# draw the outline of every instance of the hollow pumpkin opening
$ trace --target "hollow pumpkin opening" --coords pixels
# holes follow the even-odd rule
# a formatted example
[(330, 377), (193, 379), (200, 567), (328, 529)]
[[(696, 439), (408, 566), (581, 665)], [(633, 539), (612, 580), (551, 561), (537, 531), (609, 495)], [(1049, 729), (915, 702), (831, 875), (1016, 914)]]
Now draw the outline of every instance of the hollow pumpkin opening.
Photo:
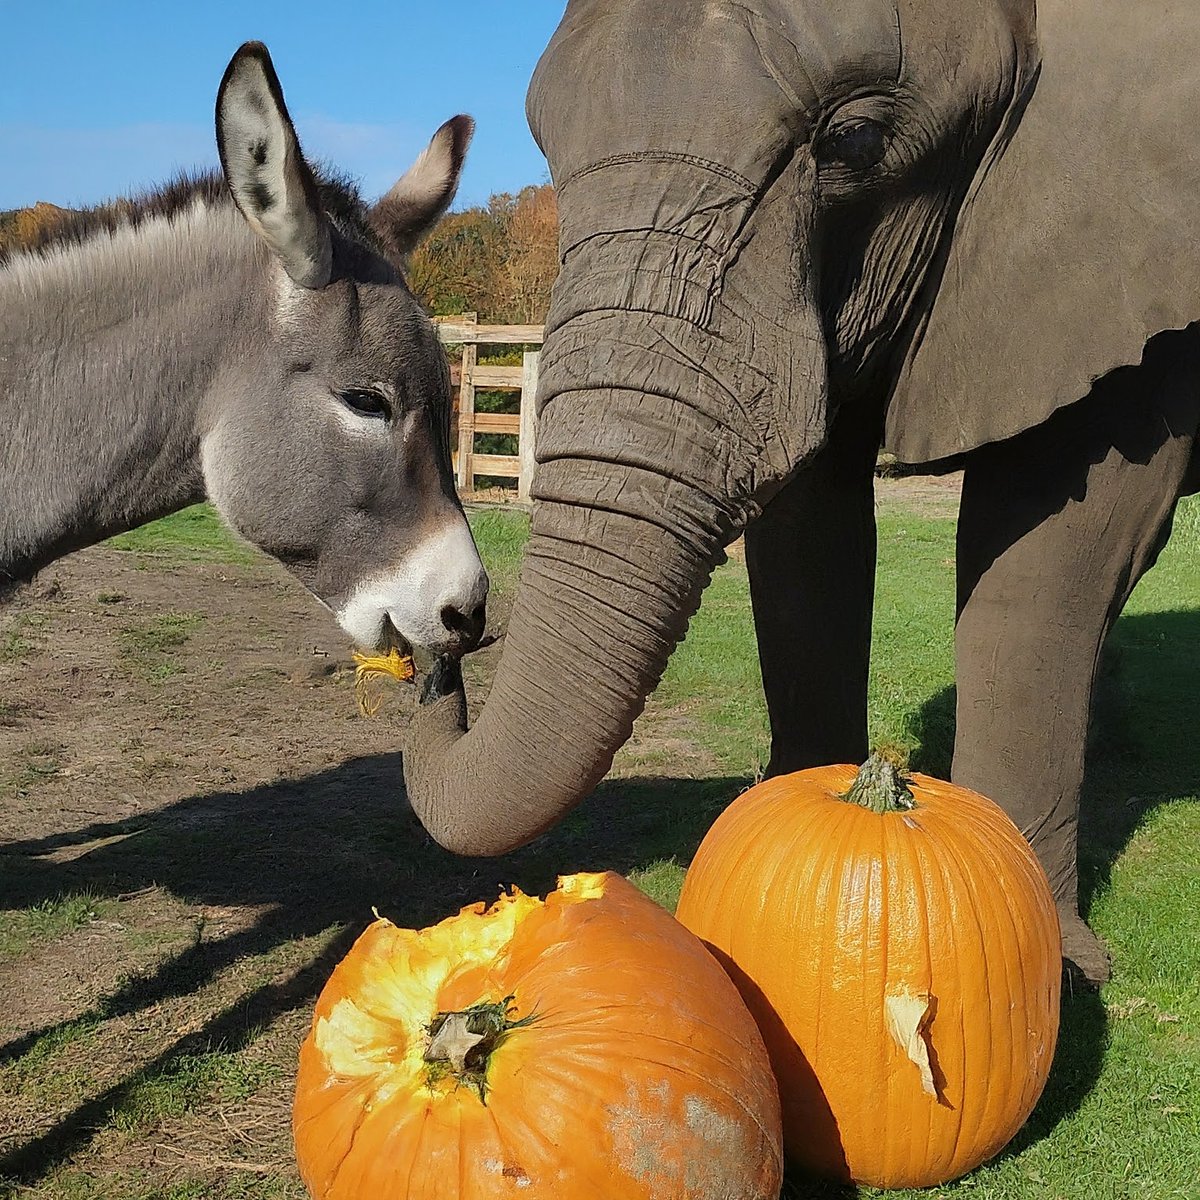
[(376, 1104), (417, 1086), (436, 1099), (468, 1086), (486, 1101), (487, 1072), (492, 1057), (506, 1041), (537, 1018), (532, 1006), (524, 1008), (520, 994), (506, 994), (498, 978), (517, 930), (529, 918), (547, 908), (584, 903), (604, 896), (604, 874), (580, 874), (561, 878), (555, 891), (543, 899), (526, 895), (514, 887), (490, 906), (481, 902), (465, 907), (456, 915), (424, 930), (407, 930), (379, 917), (361, 936), (366, 948), (355, 998), (342, 997), (314, 1024), (313, 1041), (331, 1073), (349, 1079), (359, 1078), (374, 1091)]

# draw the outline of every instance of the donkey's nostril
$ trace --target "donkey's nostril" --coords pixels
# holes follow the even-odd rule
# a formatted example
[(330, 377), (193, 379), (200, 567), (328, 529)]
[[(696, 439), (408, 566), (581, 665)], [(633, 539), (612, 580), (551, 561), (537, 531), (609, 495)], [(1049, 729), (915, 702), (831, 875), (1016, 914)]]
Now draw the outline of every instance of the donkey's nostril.
[(440, 618), (444, 627), (450, 632), (473, 645), (482, 635), (486, 619), (486, 603), (480, 603), (468, 615), (451, 605), (444, 606), (440, 611)]
[(462, 632), (466, 629), (470, 622), (469, 618), (455, 607), (448, 605), (442, 608), (440, 612), (440, 618), (446, 629), (454, 633)]

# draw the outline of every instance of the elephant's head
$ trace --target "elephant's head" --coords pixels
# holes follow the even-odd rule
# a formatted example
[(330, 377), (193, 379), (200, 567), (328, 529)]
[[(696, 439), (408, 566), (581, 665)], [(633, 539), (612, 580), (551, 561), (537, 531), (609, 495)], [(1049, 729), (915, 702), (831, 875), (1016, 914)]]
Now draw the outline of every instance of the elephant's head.
[(436, 681), (414, 726), (406, 767), (410, 801), (434, 838), (460, 853), (487, 854), (510, 850), (550, 826), (602, 778), (679, 641), (723, 548), (822, 444), (836, 408), (887, 395), (912, 368), (911, 355), (946, 280), (956, 225), (1001, 160), (1037, 82), (1039, 54), (1030, 0), (572, 0), (528, 90), (529, 123), (549, 159), (559, 199), (561, 273), (554, 289), (542, 358), (533, 529), (498, 676), (479, 722), (465, 737), (465, 702), (453, 669)]

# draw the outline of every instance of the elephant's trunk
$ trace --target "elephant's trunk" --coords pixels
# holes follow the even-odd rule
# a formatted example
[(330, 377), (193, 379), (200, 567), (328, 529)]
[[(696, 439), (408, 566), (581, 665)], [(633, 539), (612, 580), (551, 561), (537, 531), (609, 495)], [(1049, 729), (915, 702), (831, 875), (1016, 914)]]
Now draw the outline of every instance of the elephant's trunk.
[[(461, 687), (423, 704), (412, 726), (404, 763), (409, 797), (418, 817), (439, 843), (459, 853), (488, 856), (514, 849), (555, 823), (603, 778), (684, 632), (725, 543), (739, 525), (718, 461), (720, 434), (703, 416), (697, 401), (712, 385), (663, 334), (664, 317), (651, 335), (648, 320), (606, 311), (577, 316), (549, 335), (542, 361), (542, 402), (532, 527), (499, 667), (484, 711), (468, 735)], [(665, 395), (614, 386), (611, 373), (619, 357), (621, 374), (675, 381)], [(682, 454), (677, 440), (693, 443)]]
[[(461, 685), (424, 705), (413, 723), (404, 765), (409, 798), (419, 818), (439, 843), (459, 853), (484, 855), (508, 852), (551, 826), (600, 782), (660, 678), (724, 549), (783, 479), (824, 437), (826, 363), (796, 223), (804, 164), (798, 161), (780, 175), (749, 221), (711, 222), (710, 239), (625, 224), (590, 238), (570, 235), (573, 208), (563, 214), (564, 241), (572, 245), (554, 291), (542, 358), (533, 524), (501, 661), (484, 711), (469, 734)], [(626, 178), (623, 194), (648, 196), (650, 189)]]
[(487, 703), (475, 727), (465, 736), (465, 703), (460, 687), (420, 708), (404, 760), (409, 797), (420, 820), (440, 844), (460, 854), (491, 855), (515, 849), (555, 823), (602, 779), (661, 675), (698, 602), (718, 547), (690, 547), (658, 525), (624, 514), (557, 504), (542, 504), (527, 548), (518, 600), (511, 617), (499, 669)]

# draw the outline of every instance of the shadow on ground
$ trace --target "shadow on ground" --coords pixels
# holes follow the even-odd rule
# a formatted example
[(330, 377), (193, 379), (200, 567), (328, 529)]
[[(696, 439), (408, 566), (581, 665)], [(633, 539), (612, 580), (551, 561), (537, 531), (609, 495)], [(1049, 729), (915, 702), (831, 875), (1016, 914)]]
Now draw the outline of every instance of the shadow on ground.
[[(36, 1030), (0, 1047), (0, 1061), (21, 1058), (43, 1039), (79, 1022), (110, 1020), (198, 990), (239, 959), (265, 954), (281, 944), (344, 925), (317, 957), (284, 982), (260, 987), (176, 1042), (131, 1076), (62, 1117), (52, 1129), (0, 1158), (0, 1178), (32, 1184), (83, 1148), (134, 1088), (168, 1068), (182, 1056), (219, 1046), (236, 1051), (273, 1018), (311, 1001), (375, 909), (401, 925), (419, 927), (434, 923), (470, 902), (493, 899), (510, 883), (537, 895), (553, 889), (556, 875), (610, 868), (625, 874), (665, 857), (687, 861), (716, 815), (750, 781), (742, 779), (659, 779), (610, 781), (559, 827), (521, 852), (495, 860), (468, 860), (446, 853), (428, 838), (403, 799), (399, 754), (357, 759), (311, 777), (251, 789), (192, 797), (138, 822), (93, 825), (59, 836), (8, 844), (0, 858), (0, 907), (23, 908), (55, 895), (82, 892), (118, 897), (156, 885), (194, 904), (265, 908), (257, 923), (216, 941), (200, 941), (123, 985), (89, 1012), (62, 1025)], [(117, 837), (66, 862), (46, 861), (49, 854)]]

